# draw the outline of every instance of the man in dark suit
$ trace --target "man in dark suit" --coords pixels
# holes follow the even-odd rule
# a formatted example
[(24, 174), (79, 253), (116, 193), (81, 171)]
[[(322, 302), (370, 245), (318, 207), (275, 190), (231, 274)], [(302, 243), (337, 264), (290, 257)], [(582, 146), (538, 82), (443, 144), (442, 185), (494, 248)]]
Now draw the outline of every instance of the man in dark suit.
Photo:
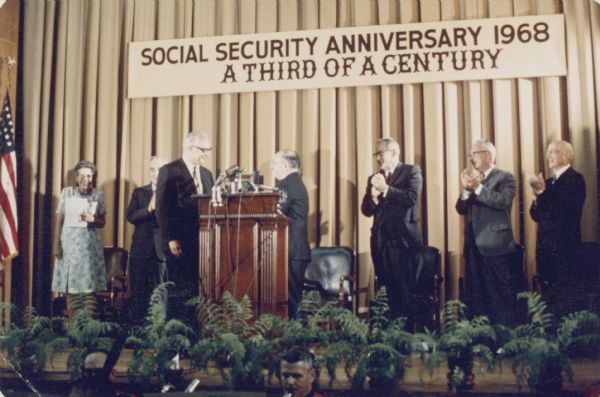
[(131, 324), (141, 324), (146, 315), (150, 296), (154, 288), (159, 284), (167, 280), (167, 271), (165, 255), (161, 241), (158, 224), (155, 214), (156, 202), (155, 191), (159, 170), (167, 161), (154, 155), (150, 161), (149, 166), (150, 184), (136, 188), (133, 192), (127, 211), (127, 220), (135, 226), (131, 244), (129, 265), (130, 283), (132, 293), (130, 302)]
[(517, 320), (516, 299), (516, 287), (521, 284), (515, 278), (518, 254), (513, 235), (511, 220), (511, 210), (516, 188), (515, 178), (508, 172), (496, 168), (495, 164), (496, 150), (493, 144), (486, 140), (479, 140), (473, 143), (470, 153), (472, 166), (461, 172), (461, 179), (464, 189), (456, 204), (457, 213), (466, 216), (464, 254), (466, 261), (466, 303), (474, 315), (487, 315), (492, 323), (511, 325)]
[(198, 255), (198, 242), (199, 224), (197, 194), (210, 194), (213, 184), (213, 177), (210, 171), (200, 164), (208, 158), (212, 149), (207, 132), (191, 132), (184, 138), (182, 158), (165, 165), (160, 170), (157, 182), (156, 197), (156, 217), (160, 228), (161, 238), (166, 254), (169, 281), (173, 281), (176, 286), (169, 291), (168, 313), (169, 317), (189, 317), (191, 311), (186, 309), (184, 304), (188, 299), (198, 296), (199, 292)]
[(288, 315), (290, 319), (295, 317), (301, 299), (305, 273), (307, 266), (311, 259), (311, 253), (308, 241), (307, 232), (308, 212), (309, 208), (308, 193), (299, 173), (301, 162), (298, 154), (290, 149), (277, 152), (271, 162), (271, 169), (276, 180), (276, 186), (280, 191), (281, 195), (280, 206), (280, 211), (291, 219), (288, 229)]
[(413, 294), (415, 278), (415, 261), (422, 246), (422, 241), (418, 223), (418, 213), (417, 206), (422, 187), (421, 169), (415, 165), (401, 164), (400, 159), (400, 149), (398, 144), (393, 138), (384, 138), (377, 141), (375, 158), (381, 170), (369, 177), (366, 192), (362, 200), (361, 211), (366, 216), (374, 218), (371, 234), (371, 254), (376, 274), (380, 284), (386, 287), (392, 317), (406, 316), (410, 325), (413, 315)]
[(553, 176), (545, 181), (541, 173), (536, 177), (531, 175), (529, 182), (535, 193), (536, 197), (530, 208), (530, 215), (538, 224), (536, 253), (537, 271), (542, 287), (542, 292), (551, 309), (555, 309), (560, 300), (558, 296), (560, 290), (559, 285), (569, 278), (581, 241), (581, 217), (586, 195), (585, 181), (582, 175), (571, 167), (571, 162), (573, 158), (573, 149), (570, 143), (563, 141), (554, 141), (548, 146), (547, 157)]

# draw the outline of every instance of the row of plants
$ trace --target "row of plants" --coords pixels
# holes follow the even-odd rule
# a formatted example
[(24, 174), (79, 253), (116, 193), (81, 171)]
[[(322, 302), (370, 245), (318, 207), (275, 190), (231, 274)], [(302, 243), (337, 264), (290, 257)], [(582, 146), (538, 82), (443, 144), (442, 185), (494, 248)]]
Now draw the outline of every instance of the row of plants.
[[(156, 375), (164, 385), (173, 374), (173, 357), (186, 357), (190, 359), (192, 368), (198, 370), (218, 369), (226, 388), (245, 389), (260, 389), (273, 380), (279, 367), (278, 354), (293, 346), (302, 345), (315, 350), (318, 368), (327, 372), (331, 383), (336, 379), (336, 369), (342, 366), (354, 389), (393, 389), (403, 379), (407, 356), (420, 356), (423, 370), (431, 375), (437, 366), (448, 366), (448, 387), (451, 391), (473, 388), (475, 368), (482, 372), (494, 372), (504, 360), (510, 358), (519, 388), (526, 385), (538, 391), (561, 390), (563, 378), (572, 381), (571, 359), (575, 357), (600, 358), (600, 320), (596, 314), (584, 311), (571, 314), (558, 321), (549, 313), (546, 305), (537, 293), (519, 293), (519, 298), (527, 300), (529, 321), (514, 328), (491, 324), (486, 316), (467, 318), (465, 305), (459, 301), (447, 301), (441, 331), (413, 333), (405, 331), (405, 319), (390, 320), (385, 288), (381, 288), (371, 305), (369, 319), (363, 319), (331, 302), (322, 302), (318, 292), (308, 292), (300, 304), (298, 319), (290, 320), (266, 314), (254, 319), (250, 299), (237, 300), (226, 292), (220, 302), (208, 302), (204, 298), (189, 302), (196, 308), (200, 325), (197, 332), (178, 319), (167, 319), (160, 305), (173, 283), (166, 283), (157, 287), (152, 296), (145, 325), (131, 328), (125, 345), (134, 350), (128, 371), (130, 381), (149, 385)], [(73, 378), (77, 377), (86, 354), (94, 350), (109, 350), (121, 328), (118, 324), (96, 321), (80, 311), (72, 323), (63, 318), (47, 319), (30, 310), (22, 317), (13, 312), (12, 319), (19, 319), (0, 335), (0, 349), (16, 369), (30, 376), (41, 376), (46, 361), (55, 352), (70, 351), (69, 364)]]

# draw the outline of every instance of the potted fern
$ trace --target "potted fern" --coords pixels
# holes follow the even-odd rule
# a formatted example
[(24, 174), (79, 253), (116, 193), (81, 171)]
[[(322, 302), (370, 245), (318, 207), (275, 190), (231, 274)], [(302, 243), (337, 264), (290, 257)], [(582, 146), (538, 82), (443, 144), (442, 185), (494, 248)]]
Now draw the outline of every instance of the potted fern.
[(404, 331), (404, 319), (389, 320), (389, 308), (386, 287), (381, 287), (370, 307), (369, 332), (366, 345), (361, 346), (363, 357), (358, 361), (352, 381), (353, 387), (359, 390), (363, 390), (365, 378), (367, 378), (370, 389), (385, 390), (393, 390), (399, 381), (403, 379), (405, 370), (405, 354), (411, 353), (409, 348), (412, 344), (412, 335)]
[(82, 309), (77, 311), (74, 320), (68, 324), (65, 337), (56, 341), (56, 345), (61, 344), (63, 348), (70, 347), (70, 352), (68, 362), (68, 366), (71, 372), (71, 376), (74, 380), (81, 376), (81, 372), (85, 358), (91, 351), (110, 351), (114, 342), (116, 335), (120, 328), (117, 324), (109, 322), (103, 322), (92, 318), (85, 310)]
[(38, 315), (34, 308), (29, 307), (21, 314), (17, 307), (8, 303), (0, 303), (0, 310), (3, 312), (10, 309), (12, 322), (9, 329), (0, 329), (0, 351), (4, 353), (10, 366), (27, 377), (34, 378), (42, 376), (46, 361), (53, 353), (65, 350), (68, 346), (65, 339), (66, 327), (66, 318), (61, 317), (52, 319)]
[[(325, 368), (329, 377), (329, 385), (331, 386), (336, 379), (336, 369), (339, 365), (343, 365), (344, 371), (348, 380), (353, 377), (353, 371), (361, 360), (364, 358), (369, 341), (369, 323), (366, 321), (357, 317), (350, 310), (333, 304), (329, 303), (321, 307), (321, 308), (315, 315), (314, 323), (329, 324), (329, 328), (324, 334), (324, 342), (322, 342), (322, 347), (318, 349), (317, 361), (319, 365)], [(369, 364), (363, 363), (366, 369), (371, 366)], [(364, 378), (362, 381), (358, 380), (359, 383), (364, 383)]]
[[(202, 299), (197, 302), (200, 323), (202, 324), (199, 342), (192, 347), (190, 351), (193, 366), (202, 370), (208, 370), (210, 365), (214, 365), (222, 376), (225, 388), (230, 389), (262, 389), (264, 385), (263, 370), (266, 362), (273, 354), (273, 345), (271, 341), (263, 336), (250, 324), (253, 314), (251, 303), (247, 296), (238, 301), (229, 292), (225, 292), (219, 305)], [(265, 326), (266, 322), (262, 321), (260, 325)]]
[(163, 304), (168, 293), (168, 288), (174, 287), (174, 283), (167, 282), (159, 285), (155, 288), (151, 296), (145, 325), (133, 327), (126, 343), (133, 348), (133, 356), (128, 369), (129, 382), (134, 382), (139, 379), (143, 384), (149, 383), (150, 378), (153, 374), (158, 376), (162, 384), (177, 383), (182, 377), (182, 371), (178, 365), (178, 357), (186, 355), (191, 345), (190, 339), (194, 336), (193, 330), (178, 319), (166, 320)]
[(573, 373), (571, 366), (571, 358), (580, 356), (597, 357), (600, 353), (600, 321), (597, 315), (586, 311), (574, 313), (564, 317), (557, 328), (552, 314), (548, 312), (547, 306), (539, 294), (531, 292), (522, 292), (517, 296), (521, 299), (527, 299), (529, 322), (517, 327), (512, 331), (508, 342), (504, 344), (501, 350), (501, 358), (512, 358), (512, 369), (516, 376), (519, 389), (526, 383), (533, 390), (541, 392), (562, 390), (564, 376), (572, 383)]
[(490, 347), (495, 343), (496, 335), (494, 328), (490, 325), (489, 320), (486, 316), (479, 316), (469, 320), (465, 314), (466, 305), (458, 300), (451, 300), (446, 302), (444, 313), (444, 331), (430, 355), (426, 359), (431, 374), (434, 367), (445, 362), (448, 367), (448, 390), (467, 390), (473, 388), (475, 376), (473, 370), (475, 363), (475, 357), (480, 357), (485, 365), (481, 371), (493, 370), (495, 361), (494, 355)]

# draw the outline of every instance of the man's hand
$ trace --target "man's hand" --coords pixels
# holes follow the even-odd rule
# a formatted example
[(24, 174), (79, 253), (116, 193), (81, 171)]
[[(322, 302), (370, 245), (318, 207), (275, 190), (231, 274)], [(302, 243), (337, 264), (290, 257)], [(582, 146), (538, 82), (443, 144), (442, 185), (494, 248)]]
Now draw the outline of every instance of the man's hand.
[(175, 240), (171, 240), (168, 244), (171, 254), (176, 257), (181, 257), (183, 253), (181, 245), (179, 241)]
[(469, 169), (464, 169), (461, 173), (461, 182), (464, 189), (469, 190), (470, 190), (471, 181), (471, 177), (470, 175), (471, 173)]
[(542, 173), (539, 173), (537, 176), (531, 173), (528, 177), (528, 182), (529, 184), (535, 192), (539, 194), (545, 190), (545, 181)]
[(377, 173), (375, 174), (374, 174), (371, 180), (372, 186), (380, 193), (385, 193), (387, 190), (388, 186), (386, 182), (385, 178), (381, 173)]
[(149, 213), (153, 213), (155, 211), (156, 199), (156, 194), (154, 193), (150, 201), (147, 209)]
[(482, 179), (480, 173), (476, 170), (468, 168), (463, 170), (461, 174), (461, 181), (464, 188), (469, 191), (474, 191), (478, 188), (481, 183)]

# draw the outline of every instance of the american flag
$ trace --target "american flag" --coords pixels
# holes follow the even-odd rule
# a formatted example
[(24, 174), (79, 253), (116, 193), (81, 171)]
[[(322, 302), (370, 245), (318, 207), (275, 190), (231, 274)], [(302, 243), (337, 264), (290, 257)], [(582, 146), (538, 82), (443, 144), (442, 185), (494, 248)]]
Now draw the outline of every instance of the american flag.
[(16, 255), (18, 251), (17, 213), (16, 192), (16, 174), (15, 169), (16, 163), (16, 159), (13, 122), (11, 112), (9, 93), (7, 91), (2, 108), (0, 112), (0, 228), (0, 255), (2, 259)]

